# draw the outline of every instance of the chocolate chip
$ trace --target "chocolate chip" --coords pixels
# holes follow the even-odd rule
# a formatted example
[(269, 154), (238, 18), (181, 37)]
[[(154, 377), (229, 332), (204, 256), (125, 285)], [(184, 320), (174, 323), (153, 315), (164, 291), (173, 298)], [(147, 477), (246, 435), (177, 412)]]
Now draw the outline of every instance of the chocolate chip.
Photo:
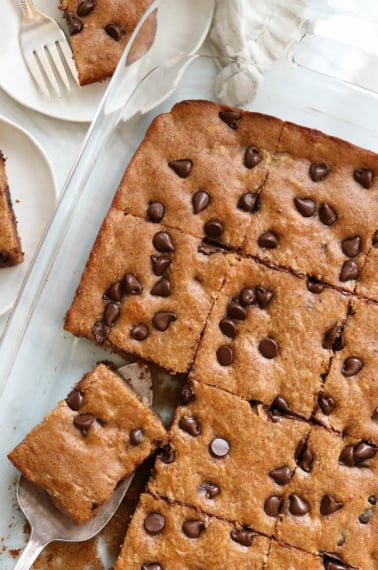
[(130, 433), (130, 443), (134, 446), (135, 446), (139, 445), (142, 441), (144, 436), (143, 432), (141, 428), (135, 428), (137, 429), (133, 429)]
[(295, 197), (294, 199), (294, 203), (297, 210), (303, 217), (310, 217), (314, 215), (316, 210), (316, 204), (312, 199), (308, 198), (303, 198)]
[(272, 517), (276, 517), (279, 515), (280, 511), (283, 501), (282, 497), (275, 495), (271, 495), (273, 496), (268, 497), (265, 502), (264, 505), (264, 509), (267, 515)]
[(180, 419), (179, 423), (179, 427), (184, 431), (191, 435), (191, 436), (196, 437), (200, 435), (202, 431), (201, 426), (198, 420), (193, 416), (184, 416)]
[(272, 417), (273, 421), (277, 414), (283, 415), (289, 417), (296, 418), (301, 416), (292, 410), (289, 406), (286, 400), (281, 396), (277, 396), (273, 401), (270, 408), (270, 416)]
[(365, 168), (359, 168), (354, 170), (353, 175), (355, 181), (356, 181), (362, 186), (367, 189), (368, 189), (372, 186), (373, 182), (373, 172), (371, 169)]
[(244, 156), (244, 164), (246, 168), (251, 169), (258, 165), (261, 162), (262, 158), (258, 149), (252, 146), (246, 148), (246, 150)]
[(77, 13), (79, 17), (84, 17), (88, 15), (93, 10), (96, 5), (96, 0), (85, 0), (79, 3), (77, 10)]
[(220, 365), (224, 366), (228, 366), (232, 364), (234, 360), (234, 353), (232, 347), (228, 345), (223, 345), (218, 348), (216, 353), (217, 359)]
[(376, 505), (376, 497), (374, 495), (370, 495), (372, 496), (369, 496), (368, 501), (370, 504), (375, 505)]
[(81, 390), (73, 389), (68, 395), (66, 399), (66, 402), (70, 409), (74, 411), (78, 411), (81, 407), (83, 404), (84, 398), (84, 394)]
[(337, 214), (335, 210), (329, 205), (323, 202), (319, 208), (319, 217), (322, 223), (325, 225), (329, 226), (335, 223), (337, 219)]
[(162, 332), (166, 331), (169, 327), (171, 323), (177, 320), (177, 314), (172, 311), (162, 311), (155, 313), (152, 320), (154, 327), (158, 330)]
[(161, 460), (164, 464), (170, 464), (174, 462), (176, 457), (175, 451), (172, 445), (168, 444), (162, 448), (160, 456)]
[(348, 259), (350, 260), (345, 261), (340, 272), (339, 279), (341, 282), (345, 282), (351, 280), (355, 280), (358, 278), (359, 274), (359, 267), (356, 261), (352, 259)]
[(210, 202), (210, 197), (208, 193), (204, 191), (197, 191), (193, 196), (192, 200), (193, 210), (195, 214), (197, 214), (207, 208)]
[(162, 278), (154, 284), (150, 292), (153, 296), (167, 297), (170, 296), (171, 292), (171, 286), (170, 281), (166, 278)]
[(96, 418), (97, 423), (103, 427), (106, 425), (106, 421), (100, 418)]
[(101, 344), (106, 340), (110, 332), (111, 328), (108, 326), (102, 321), (96, 321), (93, 326), (92, 328), (92, 332), (94, 339), (96, 343)]
[(359, 515), (358, 519), (361, 524), (368, 524), (370, 521), (374, 513), (374, 509), (370, 508), (369, 508)]
[(341, 247), (344, 254), (351, 258), (355, 257), (360, 253), (361, 249), (361, 239), (359, 235), (347, 238), (345, 238), (342, 242)]
[(297, 516), (303, 516), (310, 512), (310, 507), (308, 502), (304, 498), (297, 494), (294, 493), (289, 496), (289, 511), (292, 515)]
[(326, 494), (322, 499), (320, 506), (320, 513), (325, 516), (332, 514), (343, 507), (343, 503), (339, 501), (337, 501), (333, 495)]
[(232, 339), (235, 337), (236, 333), (236, 325), (234, 321), (228, 318), (224, 318), (220, 321), (219, 325), (220, 329), (224, 335), (225, 334), (228, 337)]
[(141, 341), (145, 340), (148, 336), (149, 335), (149, 331), (148, 326), (142, 323), (137, 323), (139, 324), (134, 325), (131, 330), (131, 337), (135, 340)]
[(198, 538), (204, 530), (205, 529), (205, 525), (203, 521), (195, 519), (188, 519), (182, 523), (182, 530), (184, 534), (188, 537), (192, 539)]
[(120, 315), (120, 308), (118, 304), (111, 302), (107, 304), (107, 305), (104, 312), (104, 319), (105, 325), (109, 326), (107, 327), (112, 327)]
[(188, 379), (183, 387), (181, 391), (181, 403), (186, 406), (189, 402), (194, 400), (195, 399), (195, 395), (193, 383), (192, 381)]
[(293, 472), (288, 465), (285, 465), (274, 469), (269, 472), (269, 476), (279, 485), (282, 486), (287, 484), (291, 479), (293, 475)]
[(256, 297), (258, 306), (262, 309), (264, 309), (268, 306), (271, 301), (273, 297), (273, 292), (264, 288), (260, 286), (256, 288)]
[(254, 209), (257, 202), (258, 196), (258, 194), (250, 192), (244, 192), (240, 197), (237, 204), (238, 208), (246, 212), (251, 213), (252, 213)]
[(153, 563), (146, 563), (142, 564), (141, 569), (142, 570), (163, 570), (163, 568), (160, 564), (156, 562), (151, 562)]
[(306, 438), (302, 438), (299, 443), (296, 449), (294, 457), (295, 457), (298, 466), (307, 473), (311, 472), (313, 465), (314, 458), (313, 454), (308, 445)]
[(157, 251), (164, 253), (171, 252), (175, 251), (175, 247), (173, 243), (172, 239), (169, 233), (167, 232), (160, 231), (155, 234), (153, 240), (153, 244)]
[(200, 492), (204, 492), (206, 496), (206, 498), (210, 499), (214, 498), (220, 494), (220, 490), (219, 486), (213, 483), (205, 482), (200, 484), (199, 489)]
[(224, 457), (229, 453), (230, 449), (230, 445), (228, 441), (222, 438), (218, 437), (212, 440), (209, 446), (210, 453), (215, 457), (218, 458), (222, 458)]
[(256, 293), (254, 289), (249, 287), (246, 287), (241, 290), (239, 298), (240, 298), (240, 303), (245, 307), (253, 305), (256, 301)]
[(328, 416), (329, 415), (333, 412), (336, 407), (336, 403), (334, 399), (330, 396), (326, 396), (328, 395), (324, 394), (319, 394), (318, 399), (318, 403), (321, 410), (324, 414)]
[(356, 357), (348, 357), (344, 362), (342, 367), (341, 372), (345, 377), (350, 377), (356, 375), (363, 368), (364, 364), (360, 358)]
[(182, 178), (186, 178), (190, 173), (193, 165), (191, 160), (187, 159), (182, 159), (180, 160), (175, 160), (168, 163), (169, 167), (180, 177)]
[(261, 355), (268, 359), (271, 359), (277, 356), (278, 352), (278, 347), (277, 343), (274, 339), (270, 337), (266, 337), (266, 338), (261, 340), (258, 345), (259, 353), (260, 351)]
[(169, 258), (164, 256), (159, 256), (151, 255), (152, 268), (155, 275), (160, 276), (164, 273), (171, 263), (173, 261)]
[(328, 329), (324, 335), (322, 343), (322, 347), (326, 349), (331, 349), (333, 346), (336, 340), (338, 335), (339, 327), (338, 323), (336, 323), (329, 329)]
[(69, 33), (72, 36), (77, 34), (81, 32), (83, 28), (83, 24), (82, 23), (79, 19), (75, 17), (71, 11), (67, 10), (64, 13), (64, 17), (66, 20)]
[(213, 219), (206, 222), (204, 228), (205, 233), (208, 237), (215, 238), (219, 238), (222, 234), (224, 230), (224, 226), (223, 222), (217, 219)]
[(125, 32), (122, 29), (118, 24), (114, 23), (110, 23), (105, 26), (105, 32), (113, 39), (118, 42), (121, 40)]
[(150, 221), (154, 223), (160, 223), (160, 222), (164, 216), (165, 212), (165, 205), (162, 203), (158, 201), (151, 201), (149, 204), (147, 211), (147, 216)]
[(271, 231), (267, 231), (260, 235), (258, 239), (258, 245), (261, 247), (269, 249), (273, 249), (277, 247), (278, 243), (278, 237), (275, 233)]
[(230, 318), (238, 320), (245, 320), (247, 317), (247, 312), (245, 308), (239, 303), (235, 302), (232, 302), (228, 305), (227, 310), (227, 316)]
[(318, 281), (314, 278), (309, 277), (306, 284), (309, 291), (315, 294), (320, 294), (323, 290), (324, 288), (324, 284)]
[(312, 165), (311, 163), (309, 170), (309, 174), (311, 178), (314, 182), (318, 182), (324, 179), (328, 175), (330, 171), (330, 166), (326, 163), (313, 163)]
[(105, 291), (104, 296), (105, 299), (110, 299), (116, 302), (120, 302), (122, 299), (122, 285), (121, 281), (118, 281), (114, 283)]
[(91, 414), (86, 413), (88, 414), (80, 414), (74, 417), (73, 419), (73, 423), (75, 427), (81, 431), (84, 436), (86, 436), (94, 420), (94, 416)]
[(249, 547), (252, 544), (254, 536), (256, 535), (256, 533), (250, 530), (246, 529), (233, 529), (230, 534), (232, 540), (243, 546)]
[(130, 273), (126, 273), (124, 279), (124, 283), (125, 293), (128, 294), (132, 294), (136, 295), (141, 293), (143, 289), (143, 287), (141, 283), (137, 277), (134, 274)]
[(159, 534), (164, 530), (165, 526), (165, 520), (164, 516), (157, 512), (151, 512), (145, 517), (143, 525), (147, 533), (153, 536)]
[(348, 445), (346, 446), (345, 446), (341, 453), (339, 457), (339, 462), (349, 467), (351, 467), (355, 466), (354, 459), (353, 454), (354, 456), (354, 446), (352, 445)]
[(323, 553), (324, 558), (323, 563), (325, 570), (351, 570), (351, 566), (345, 564), (339, 556), (333, 553)]
[(354, 450), (353, 454), (354, 464), (358, 465), (365, 461), (366, 461), (375, 457), (377, 450), (376, 448), (364, 442), (360, 442), (354, 446)]
[(373, 412), (371, 418), (374, 421), (378, 421), (378, 407), (376, 407)]
[(221, 119), (223, 121), (231, 128), (235, 130), (239, 127), (239, 122), (242, 116), (241, 112), (237, 111), (226, 110), (224, 111), (219, 112), (219, 116)]

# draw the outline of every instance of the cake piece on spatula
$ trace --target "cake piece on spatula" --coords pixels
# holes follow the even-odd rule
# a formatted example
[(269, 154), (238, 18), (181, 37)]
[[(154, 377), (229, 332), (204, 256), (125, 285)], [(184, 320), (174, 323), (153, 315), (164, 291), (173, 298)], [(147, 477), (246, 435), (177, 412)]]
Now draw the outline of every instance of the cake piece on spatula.
[(21, 244), (17, 229), (16, 221), (9, 189), (7, 176), (5, 168), (5, 158), (0, 150), (0, 268), (11, 266), (21, 263), (24, 259), (24, 255), (21, 248)]

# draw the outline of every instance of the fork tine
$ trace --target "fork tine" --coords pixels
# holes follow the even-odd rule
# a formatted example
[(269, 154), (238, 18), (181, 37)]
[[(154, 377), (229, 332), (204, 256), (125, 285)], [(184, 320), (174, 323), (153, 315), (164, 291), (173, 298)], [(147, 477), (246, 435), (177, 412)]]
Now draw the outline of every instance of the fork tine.
[(45, 80), (42, 74), (33, 54), (25, 54), (24, 57), (26, 63), (28, 67), (30, 72), (36, 83), (46, 97), (50, 99), (50, 93)]
[(75, 82), (79, 85), (79, 82), (77, 70), (74, 61), (72, 52), (70, 47), (67, 42), (67, 40), (63, 40), (58, 42), (58, 44), (67, 65)]
[(56, 44), (54, 44), (47, 47), (48, 52), (55, 65), (55, 66), (60, 78), (69, 92), (71, 92), (71, 88), (69, 80), (66, 71)]
[(61, 92), (54, 73), (49, 60), (46, 53), (45, 49), (42, 49), (35, 53), (35, 54), (39, 61), (52, 87), (58, 96), (60, 96)]

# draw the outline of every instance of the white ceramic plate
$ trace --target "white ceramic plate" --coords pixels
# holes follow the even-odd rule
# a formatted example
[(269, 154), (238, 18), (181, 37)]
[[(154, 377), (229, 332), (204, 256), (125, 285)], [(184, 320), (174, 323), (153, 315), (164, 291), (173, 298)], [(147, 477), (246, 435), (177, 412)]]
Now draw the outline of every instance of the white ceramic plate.
[[(79, 122), (90, 122), (94, 117), (95, 112), (106, 89), (108, 82), (98, 83), (83, 87), (73, 85), (71, 94), (62, 93), (62, 97), (49, 99), (41, 93), (30, 75), (25, 63), (20, 49), (19, 38), (19, 32), (21, 16), (21, 11), (18, 5), (18, 0), (1, 0), (0, 55), (0, 85), (10, 96), (23, 105), (47, 115), (65, 120)], [(52, 17), (59, 23), (68, 35), (62, 13), (58, 8), (59, 0), (34, 0), (35, 6), (43, 12)]]
[(47, 158), (39, 144), (22, 128), (0, 116), (0, 148), (6, 158), (6, 168), (13, 205), (18, 224), (18, 231), (21, 238), (22, 246), (25, 256), (23, 263), (13, 267), (0, 269), (0, 315), (4, 314), (10, 310), (13, 306), (23, 279), (31, 262), (40, 239), (55, 206), (57, 195), (57, 185), (53, 171)]

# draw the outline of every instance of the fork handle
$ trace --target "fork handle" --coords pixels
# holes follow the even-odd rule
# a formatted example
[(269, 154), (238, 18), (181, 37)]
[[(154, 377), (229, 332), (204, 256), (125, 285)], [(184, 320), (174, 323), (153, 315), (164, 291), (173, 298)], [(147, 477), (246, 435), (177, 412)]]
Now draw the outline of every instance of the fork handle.
[(44, 548), (46, 544), (32, 529), (31, 534), (29, 540), (21, 554), (13, 570), (29, 570), (34, 562), (37, 558), (40, 553)]
[(37, 11), (32, 1), (33, 0), (19, 0), (20, 5), (23, 12), (26, 16), (31, 18), (35, 16)]

